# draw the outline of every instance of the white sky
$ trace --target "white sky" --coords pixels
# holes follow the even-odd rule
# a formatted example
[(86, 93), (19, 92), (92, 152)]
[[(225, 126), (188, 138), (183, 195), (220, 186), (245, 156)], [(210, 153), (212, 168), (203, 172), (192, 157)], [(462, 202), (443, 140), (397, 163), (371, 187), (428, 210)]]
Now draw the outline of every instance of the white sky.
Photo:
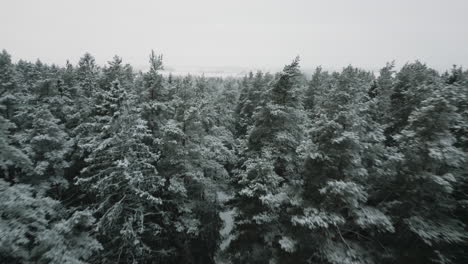
[(64, 64), (67, 58), (74, 62), (86, 51), (92, 53), (101, 65), (117, 54), (137, 68), (146, 66), (151, 49), (164, 54), (165, 64), (174, 67), (206, 67), (279, 68), (297, 55), (301, 56), (303, 69), (321, 65), (328, 68), (339, 68), (351, 64), (369, 69), (381, 67), (388, 61), (395, 60), (399, 66), (408, 61), (419, 59), (438, 69), (448, 69), (453, 64), (468, 66), (468, 0), (307, 0), (201, 0), (171, 1), (119, 0), (0, 0), (0, 49), (6, 49), (16, 59), (34, 60), (38, 58), (48, 63)]

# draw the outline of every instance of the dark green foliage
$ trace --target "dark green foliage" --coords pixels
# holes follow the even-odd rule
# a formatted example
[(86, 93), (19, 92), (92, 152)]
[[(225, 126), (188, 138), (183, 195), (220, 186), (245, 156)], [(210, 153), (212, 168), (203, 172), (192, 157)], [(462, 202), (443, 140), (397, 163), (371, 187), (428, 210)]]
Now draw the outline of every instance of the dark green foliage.
[(360, 83), (369, 78), (369, 74), (347, 66), (340, 75), (335, 74), (328, 88), (317, 95), (316, 100), (321, 103), (310, 110), (315, 113), (313, 117), (308, 140), (304, 142), (302, 149), (305, 161), (303, 174), (304, 180), (303, 190), (302, 213), (292, 217), (292, 221), (302, 232), (297, 235), (301, 240), (298, 253), (302, 255), (302, 259), (309, 259), (314, 262), (337, 263), (365, 263), (374, 261), (378, 256), (377, 252), (381, 249), (374, 236), (377, 233), (393, 233), (394, 229), (391, 219), (372, 203), (372, 190), (377, 182), (381, 181), (392, 174), (389, 154), (383, 143), (384, 138), (382, 127), (372, 120), (372, 103), (367, 96), (367, 86)]
[(296, 150), (302, 138), (302, 124), (304, 116), (298, 94), (300, 73), (298, 63), (299, 61), (297, 57), (290, 65), (285, 66), (283, 71), (271, 84), (265, 95), (268, 99), (256, 112), (252, 117), (255, 121), (249, 132), (241, 158), (242, 164), (237, 172), (235, 186), (236, 193), (234, 200), (236, 213), (233, 240), (230, 246), (231, 258), (234, 263), (268, 263), (270, 259), (283, 258), (288, 258), (289, 253), (294, 251), (295, 241), (290, 235), (291, 222), (288, 215), (294, 210), (298, 180), (298, 160)]
[(88, 52), (74, 65), (68, 62), (64, 67), (20, 60), (15, 64), (6, 50), (1, 52), (0, 63), (0, 263), (184, 263), (199, 264), (222, 263), (312, 263), (339, 264), (378, 263), (466, 263), (468, 208), (468, 99), (468, 72), (456, 66), (442, 75), (420, 62), (406, 64), (399, 71), (390, 62), (375, 76), (370, 72), (349, 66), (338, 72), (330, 72), (318, 67), (308, 81), (300, 71), (298, 57), (277, 74), (251, 73), (243, 78), (210, 78), (202, 76), (164, 75), (162, 56), (152, 52), (149, 59), (149, 71), (137, 73), (117, 55), (101, 68)]
[(0, 240), (0, 259), (4, 263), (67, 263), (71, 264), (86, 263), (94, 253), (102, 249), (101, 245), (86, 232), (92, 229), (95, 220), (89, 211), (77, 211), (73, 213), (69, 213), (61, 207), (60, 202), (45, 196), (43, 192), (35, 190), (32, 186), (21, 184), (11, 185), (0, 179), (0, 201), (2, 205), (0, 220), (0, 229), (2, 233)]
[(464, 182), (463, 168), (466, 163), (466, 153), (454, 146), (456, 139), (450, 131), (452, 127), (459, 123), (461, 118), (456, 111), (454, 104), (459, 95), (455, 94), (449, 89), (440, 87), (439, 89), (435, 89), (429, 97), (421, 102), (419, 107), (408, 117), (408, 124), (396, 138), (400, 150), (404, 157), (400, 165), (394, 185), (399, 186), (384, 203), (389, 213), (393, 215), (397, 230), (396, 235), (399, 242), (394, 244), (399, 248), (397, 258), (398, 262), (426, 263), (430, 261), (435, 261), (444, 263), (455, 259), (453, 253), (459, 244), (468, 238), (462, 222), (453, 217), (458, 204), (453, 192)]
[(388, 128), (386, 132), (389, 137), (398, 134), (408, 123), (408, 118), (412, 111), (414, 111), (425, 97), (433, 89), (433, 85), (440, 81), (437, 72), (429, 68), (424, 64), (418, 61), (414, 62), (416, 63), (407, 64), (396, 74), (395, 81), (390, 98), (390, 107), (391, 119), (389, 122)]

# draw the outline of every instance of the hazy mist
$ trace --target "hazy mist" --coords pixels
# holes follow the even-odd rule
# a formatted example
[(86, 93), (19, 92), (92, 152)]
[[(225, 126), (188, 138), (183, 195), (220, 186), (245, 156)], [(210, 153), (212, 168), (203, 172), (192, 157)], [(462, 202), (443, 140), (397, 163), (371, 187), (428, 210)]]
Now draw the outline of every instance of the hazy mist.
[(466, 67), (468, 63), (468, 0), (415, 0), (377, 1), (373, 0), (311, 1), (302, 0), (280, 1), (249, 1), (245, 0), (227, 1), (115, 1), (79, 1), (45, 0), (41, 1), (1, 0), (2, 12), (0, 19), (0, 49), (5, 49), (14, 55), (14, 59), (34, 60), (39, 57), (47, 63), (64, 64), (67, 59), (76, 62), (83, 53), (89, 51), (101, 65), (117, 54), (127, 62), (144, 69), (151, 49), (163, 54), (167, 67), (176, 69), (195, 68), (223, 69), (228, 68), (234, 71), (247, 68), (274, 69), (288, 62), (296, 55), (301, 55), (303, 69), (321, 65), (328, 68), (340, 68), (349, 64), (369, 69), (381, 68), (387, 61), (396, 60), (398, 67), (408, 61), (418, 59), (437, 69), (447, 69), (455, 63)]

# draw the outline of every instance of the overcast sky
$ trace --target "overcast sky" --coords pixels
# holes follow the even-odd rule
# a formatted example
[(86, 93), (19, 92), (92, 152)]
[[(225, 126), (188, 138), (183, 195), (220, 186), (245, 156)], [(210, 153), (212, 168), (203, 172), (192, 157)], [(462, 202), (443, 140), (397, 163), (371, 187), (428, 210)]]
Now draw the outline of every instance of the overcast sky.
[(146, 65), (151, 48), (164, 55), (165, 63), (172, 67), (215, 67), (275, 68), (287, 63), (296, 55), (301, 55), (303, 69), (320, 65), (329, 68), (338, 68), (351, 64), (370, 69), (381, 67), (388, 61), (396, 60), (398, 66), (412, 60), (419, 59), (438, 69), (447, 69), (453, 64), (468, 66), (468, 0), (310, 0), (188, 0), (184, 1), (106, 0), (0, 0), (0, 49), (6, 49), (16, 59), (21, 58), (31, 60), (38, 58), (49, 63), (64, 64), (67, 58), (74, 62), (86, 51), (92, 53), (101, 65), (117, 54), (127, 62), (139, 67)]

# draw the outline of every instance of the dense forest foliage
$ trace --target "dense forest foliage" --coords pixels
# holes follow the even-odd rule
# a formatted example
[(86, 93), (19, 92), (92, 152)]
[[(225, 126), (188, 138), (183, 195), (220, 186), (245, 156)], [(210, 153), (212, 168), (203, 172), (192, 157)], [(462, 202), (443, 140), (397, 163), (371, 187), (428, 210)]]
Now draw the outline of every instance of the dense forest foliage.
[[(67, 62), (65, 67), (21, 60), (14, 64), (7, 51), (0, 52), (0, 263), (194, 263), (318, 263), (341, 264), (376, 263), (468, 263), (468, 176), (467, 163), (468, 141), (468, 72), (456, 67), (442, 74), (420, 62), (408, 63), (398, 70), (390, 62), (376, 74), (349, 66), (336, 73), (318, 68), (310, 77), (301, 73), (297, 57), (279, 73), (251, 73), (243, 78), (209, 78), (202, 76), (175, 76), (164, 74), (162, 56), (151, 52), (148, 72), (138, 72), (116, 55), (106, 66), (99, 66), (90, 54), (83, 55), (76, 66)], [(227, 223), (219, 215), (229, 211), (233, 221), (229, 232), (221, 232)]]

